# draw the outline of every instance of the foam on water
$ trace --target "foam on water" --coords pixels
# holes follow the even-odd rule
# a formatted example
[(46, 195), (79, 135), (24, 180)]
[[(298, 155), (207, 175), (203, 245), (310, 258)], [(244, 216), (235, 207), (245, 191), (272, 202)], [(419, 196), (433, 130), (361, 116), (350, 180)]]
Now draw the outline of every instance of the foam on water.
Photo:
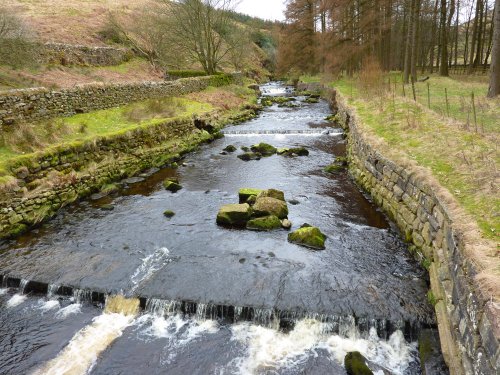
[(95, 364), (99, 355), (117, 338), (122, 335), (124, 329), (133, 322), (134, 316), (111, 313), (105, 313), (93, 319), (92, 323), (75, 334), (67, 346), (61, 351), (57, 357), (47, 363), (39, 369), (35, 371), (33, 375), (79, 375), (89, 373), (92, 368)]
[(411, 362), (416, 349), (416, 344), (408, 344), (400, 331), (395, 332), (387, 342), (378, 338), (375, 329), (371, 330), (368, 337), (363, 338), (356, 332), (351, 333), (347, 338), (337, 335), (328, 334), (329, 324), (314, 320), (306, 319), (298, 322), (293, 330), (286, 334), (275, 330), (246, 323), (238, 324), (232, 327), (233, 339), (244, 344), (247, 349), (247, 357), (237, 358), (234, 362), (238, 367), (240, 373), (246, 375), (258, 373), (260, 370), (272, 368), (276, 369), (283, 368), (292, 369), (306, 362), (310, 355), (315, 355), (315, 349), (326, 349), (332, 358), (342, 365), (347, 352), (358, 351), (370, 361), (390, 371), (396, 375), (403, 375)]
[(207, 320), (187, 319), (179, 314), (175, 314), (167, 317), (157, 316), (150, 314), (146, 314), (137, 319), (137, 323), (141, 330), (141, 336), (147, 340), (162, 338), (168, 338), (170, 347), (180, 347), (185, 345), (204, 334), (216, 333), (219, 329), (219, 324), (214, 320)]
[(81, 309), (82, 305), (79, 303), (74, 303), (62, 308), (55, 313), (55, 317), (58, 319), (66, 319), (68, 316), (76, 314), (81, 313)]
[(4, 295), (8, 292), (8, 288), (0, 288), (0, 296)]
[(142, 259), (142, 263), (137, 269), (131, 277), (131, 280), (133, 285), (131, 289), (132, 292), (143, 282), (148, 279), (156, 272), (162, 268), (167, 264), (171, 262), (171, 260), (169, 257), (170, 252), (167, 248), (163, 247), (154, 251), (153, 253), (147, 256)]
[(10, 308), (17, 306), (23, 303), (27, 298), (27, 296), (20, 294), (14, 294), (7, 302), (7, 307)]
[(50, 310), (55, 309), (60, 307), (60, 305), (59, 301), (55, 300), (50, 300), (40, 299), (39, 302), (39, 308), (43, 311), (45, 312)]

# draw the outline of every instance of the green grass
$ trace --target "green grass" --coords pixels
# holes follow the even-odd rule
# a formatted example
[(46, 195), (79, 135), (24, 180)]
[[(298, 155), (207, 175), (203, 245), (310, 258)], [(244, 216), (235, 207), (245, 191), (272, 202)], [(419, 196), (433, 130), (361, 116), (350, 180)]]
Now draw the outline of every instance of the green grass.
[[(466, 76), (441, 77), (437, 75), (430, 75), (430, 79), (425, 82), (416, 82), (415, 87), (417, 101), (424, 106), (429, 108), (442, 116), (449, 117), (462, 123), (470, 129), (487, 132), (496, 130), (500, 122), (500, 98), (494, 99), (487, 99), (485, 96), (488, 89), (488, 85), (487, 81)], [(389, 76), (393, 91), (396, 84), (396, 94), (400, 96), (404, 96), (402, 82), (402, 76), (398, 73), (393, 73)], [(413, 98), (411, 85), (406, 85), (405, 89), (405, 93), (408, 98)], [(476, 121), (474, 118), (474, 111), (472, 103), (472, 92), (474, 95), (474, 103), (476, 111)], [(384, 81), (388, 84), (389, 78), (385, 76)], [(446, 94), (448, 97), (448, 105), (446, 99)]]
[(153, 125), (175, 117), (205, 113), (210, 111), (214, 108), (209, 104), (195, 101), (184, 98), (165, 98), (138, 102), (125, 106), (75, 115), (70, 117), (47, 120), (36, 124), (25, 124), (21, 126), (16, 126), (16, 130), (2, 134), (3, 138), (2, 146), (0, 146), (0, 169), (4, 168), (6, 163), (17, 157), (39, 151), (51, 146), (92, 139), (96, 137), (108, 135), (142, 126)]
[[(498, 218), (500, 211), (500, 200), (495, 189), (496, 168), (500, 160), (497, 150), (499, 107), (496, 100), (489, 100), (484, 97), (487, 85), (479, 82), (466, 83), (447, 78), (431, 77), (431, 84), (435, 92), (436, 102), (439, 97), (437, 93), (443, 87), (449, 87), (450, 101), (459, 102), (459, 98), (471, 89), (478, 93), (483, 92), (481, 99), (491, 108), (484, 116), (484, 134), (481, 128), (477, 133), (474, 128), (458, 121), (450, 121), (437, 112), (415, 104), (412, 100), (388, 93), (384, 93), (380, 88), (372, 92), (364, 93), (355, 80), (343, 79), (330, 84), (347, 98), (349, 104), (356, 109), (363, 126), (369, 131), (381, 138), (387, 143), (387, 153), (396, 158), (402, 155), (431, 170), (442, 186), (448, 189), (467, 212), (475, 218), (485, 237), (492, 239), (498, 238), (500, 231), (500, 222)], [(464, 116), (456, 104), (452, 111), (457, 117)]]

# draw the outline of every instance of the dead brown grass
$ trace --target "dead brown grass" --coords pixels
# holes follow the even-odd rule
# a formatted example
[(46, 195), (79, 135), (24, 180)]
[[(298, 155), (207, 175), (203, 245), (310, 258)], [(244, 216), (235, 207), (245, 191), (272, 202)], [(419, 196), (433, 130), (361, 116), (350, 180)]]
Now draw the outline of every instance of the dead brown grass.
[(152, 0), (136, 0), (132, 1), (122, 0), (2, 0), (2, 4), (16, 10), (25, 21), (35, 30), (42, 41), (47, 41), (89, 45), (103, 45), (98, 33), (107, 23), (109, 12), (117, 12), (125, 14), (135, 12), (152, 2)]

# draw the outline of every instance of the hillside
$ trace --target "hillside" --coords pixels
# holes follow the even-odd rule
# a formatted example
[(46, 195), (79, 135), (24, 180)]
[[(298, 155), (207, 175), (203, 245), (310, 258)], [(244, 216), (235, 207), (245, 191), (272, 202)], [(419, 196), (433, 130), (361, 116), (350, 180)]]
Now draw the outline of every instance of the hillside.
[[(110, 26), (111, 14), (123, 27), (133, 29), (139, 24), (142, 12), (150, 6), (155, 6), (155, 0), (140, 0), (131, 2), (123, 0), (76, 0), (72, 1), (56, 0), (41, 1), (37, 0), (5, 0), (1, 5), (21, 20), (32, 40), (42, 43), (59, 43), (77, 46), (122, 48), (129, 51), (130, 56), (125, 60), (105, 66), (96, 66), (86, 63), (66, 63), (64, 55), (59, 61), (44, 61), (26, 66), (13, 68), (0, 64), (0, 90), (34, 87), (66, 88), (93, 82), (119, 83), (163, 80), (165, 68), (154, 67), (141, 55), (133, 54), (134, 45), (120, 37), (116, 37), (116, 28)], [(274, 24), (236, 13), (231, 13), (233, 21), (246, 31), (252, 40), (250, 51), (246, 49), (243, 67), (253, 77), (262, 77), (269, 74), (267, 70), (273, 65), (269, 63), (268, 47), (273, 49), (271, 31)], [(185, 63), (174, 69), (200, 70), (201, 65)], [(224, 71), (237, 70), (228, 61), (220, 65)], [(137, 39), (142, 40), (141, 35)]]
[(106, 25), (110, 13), (132, 13), (145, 7), (152, 0), (136, 0), (132, 1), (120, 0), (73, 0), (69, 1), (61, 0), (2, 0), (3, 5), (13, 9), (25, 22), (41, 41), (101, 46), (105, 45), (99, 33)]

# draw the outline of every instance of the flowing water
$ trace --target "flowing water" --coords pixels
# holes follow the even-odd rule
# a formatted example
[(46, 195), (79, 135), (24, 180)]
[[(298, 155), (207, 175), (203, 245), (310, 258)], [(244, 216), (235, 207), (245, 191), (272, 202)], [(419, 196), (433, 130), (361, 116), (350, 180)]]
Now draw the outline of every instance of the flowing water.
[[(357, 350), (363, 354), (376, 374), (420, 374), (416, 337), (422, 327), (434, 326), (434, 317), (425, 297), (427, 290), (424, 272), (411, 257), (392, 225), (357, 188), (346, 173), (326, 174), (322, 169), (346, 151), (342, 131), (323, 119), (331, 113), (326, 102), (302, 104), (297, 108), (268, 107), (254, 120), (224, 129), (226, 136), (187, 156), (178, 170), (164, 169), (146, 174), (143, 181), (130, 181), (117, 195), (69, 206), (48, 223), (17, 240), (0, 244), (0, 274), (4, 274), (0, 298), (0, 373), (11, 374), (309, 374), (345, 374), (342, 361), (347, 352)], [(284, 190), (295, 229), (306, 222), (320, 227), (327, 236), (326, 250), (316, 252), (288, 243), (286, 231), (261, 233), (221, 228), (214, 223), (219, 206), (237, 202), (240, 187), (273, 188)], [(264, 141), (278, 147), (306, 146), (311, 154), (305, 157), (274, 156), (246, 163), (235, 156), (241, 152), (221, 154), (226, 145), (247, 146)], [(178, 176), (184, 188), (176, 194), (163, 190), (160, 182), (168, 176)], [(262, 89), (272, 95), (288, 93), (289, 88), (271, 83)], [(169, 220), (162, 215), (167, 208), (177, 213)], [(100, 208), (112, 203), (113, 211)]]

